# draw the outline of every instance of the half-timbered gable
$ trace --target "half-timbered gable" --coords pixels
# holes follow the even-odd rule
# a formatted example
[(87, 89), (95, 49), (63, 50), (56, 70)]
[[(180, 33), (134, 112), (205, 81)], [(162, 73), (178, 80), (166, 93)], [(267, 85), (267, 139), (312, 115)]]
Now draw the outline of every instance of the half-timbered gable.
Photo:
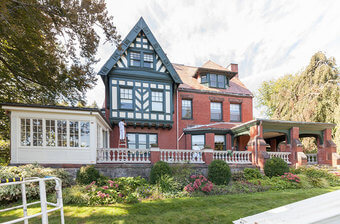
[(120, 120), (124, 119), (130, 124), (137, 126), (144, 125), (154, 126), (172, 127), (174, 110), (173, 101), (174, 88), (182, 82), (166, 55), (153, 35), (144, 20), (141, 18), (99, 72), (106, 86), (106, 105), (110, 112), (110, 118), (111, 122), (116, 123)]

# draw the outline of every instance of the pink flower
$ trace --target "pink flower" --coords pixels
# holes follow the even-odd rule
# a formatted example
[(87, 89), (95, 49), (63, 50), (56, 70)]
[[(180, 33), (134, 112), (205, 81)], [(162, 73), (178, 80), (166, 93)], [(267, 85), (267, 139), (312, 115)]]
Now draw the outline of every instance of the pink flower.
[(114, 186), (117, 188), (120, 186), (117, 184)]
[(104, 186), (101, 188), (105, 189), (108, 189), (108, 186)]
[(118, 196), (121, 197), (122, 197), (122, 194), (120, 192)]
[(193, 175), (189, 178), (195, 179), (196, 177), (196, 175)]

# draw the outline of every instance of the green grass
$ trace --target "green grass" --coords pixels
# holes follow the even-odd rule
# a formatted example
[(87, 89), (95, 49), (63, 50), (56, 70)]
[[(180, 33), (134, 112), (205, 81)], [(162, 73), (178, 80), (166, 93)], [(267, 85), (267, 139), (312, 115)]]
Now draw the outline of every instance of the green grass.
[[(305, 189), (278, 191), (270, 191), (258, 193), (215, 196), (191, 198), (170, 199), (144, 202), (130, 205), (122, 204), (118, 204), (110, 206), (64, 206), (65, 216), (65, 220), (67, 224), (74, 223), (91, 223), (95, 224), (108, 223), (203, 223), (230, 223), (234, 220), (268, 210), (277, 207), (321, 194), (340, 189), (340, 186), (326, 189)], [(22, 216), (22, 210), (15, 210), (4, 214), (0, 212), (0, 223), (6, 221)], [(60, 223), (59, 218), (59, 212), (53, 212), (49, 218), (49, 223)], [(29, 214), (40, 212), (40, 207), (34, 207), (29, 210)], [(41, 223), (40, 219), (36, 218), (28, 223)]]

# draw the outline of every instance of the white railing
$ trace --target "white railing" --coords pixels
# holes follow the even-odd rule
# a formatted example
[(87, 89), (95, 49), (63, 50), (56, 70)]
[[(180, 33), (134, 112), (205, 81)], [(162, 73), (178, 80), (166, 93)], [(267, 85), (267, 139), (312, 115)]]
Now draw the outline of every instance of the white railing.
[(288, 164), (292, 163), (289, 160), (289, 154), (290, 156), (291, 152), (266, 152), (269, 154), (270, 158), (277, 157), (282, 159)]
[(169, 163), (204, 163), (202, 156), (203, 155), (201, 151), (189, 150), (180, 150), (164, 149), (160, 149), (160, 160)]
[(109, 148), (107, 149), (97, 149), (97, 162), (100, 163), (150, 163), (150, 150), (148, 149), (138, 149), (118, 148)]
[[(23, 217), (8, 221), (3, 223), (9, 224), (16, 223), (20, 222), (20, 223), (24, 222), (24, 224), (28, 224), (28, 220), (35, 217), (41, 216), (41, 224), (48, 224), (48, 213), (58, 210), (60, 210), (60, 223), (63, 224), (65, 223), (64, 220), (63, 201), (62, 196), (62, 182), (59, 178), (53, 177), (37, 178), (39, 177), (33, 177), (25, 179), (19, 178), (2, 179), (0, 185), (0, 191), (2, 190), (1, 188), (6, 187), (12, 185), (21, 185), (22, 201), (22, 205), (15, 206), (3, 209), (0, 210), (0, 213), (9, 211), (21, 208), (23, 209)], [(39, 191), (40, 201), (38, 201), (27, 203), (26, 187), (27, 183), (29, 185), (36, 182), (38, 182), (39, 187)], [(46, 181), (52, 181), (55, 180), (55, 186), (56, 196), (57, 200), (56, 203), (48, 202), (46, 194)], [(39, 203), (42, 211), (34, 214), (28, 214), (27, 210), (29, 206), (34, 205)], [(48, 208), (48, 204), (51, 208)]]
[(214, 151), (213, 154), (213, 159), (216, 160), (223, 160), (228, 163), (243, 164), (250, 164), (252, 163), (250, 157), (251, 159), (251, 156), (252, 152), (248, 151), (234, 151), (230, 152), (224, 151)]
[(317, 154), (318, 153), (314, 153), (312, 154), (306, 154), (307, 158), (307, 164), (311, 165), (316, 164), (318, 163)]

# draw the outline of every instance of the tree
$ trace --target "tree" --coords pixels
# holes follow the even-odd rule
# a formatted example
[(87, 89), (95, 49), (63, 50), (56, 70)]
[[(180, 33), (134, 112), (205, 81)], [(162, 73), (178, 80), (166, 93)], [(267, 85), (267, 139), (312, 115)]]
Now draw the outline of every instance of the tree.
[[(69, 102), (73, 105), (78, 101), (83, 100), (87, 89), (91, 88), (95, 83), (96, 77), (92, 66), (98, 62), (96, 54), (100, 40), (100, 31), (104, 34), (105, 40), (118, 45), (120, 38), (113, 23), (113, 18), (109, 16), (104, 0), (53, 0), (49, 1), (43, 0), (1, 0), (0, 5), (0, 102), (18, 102), (31, 103), (54, 104), (63, 100)], [(1, 120), (1, 131), (8, 130), (8, 122)], [(2, 111), (0, 118), (5, 117)]]
[(340, 77), (338, 67), (337, 69), (335, 59), (331, 57), (327, 58), (323, 52), (318, 52), (312, 56), (308, 66), (302, 71), (294, 75), (286, 75), (276, 80), (267, 82), (263, 82), (257, 94), (258, 107), (264, 107), (266, 115), (274, 119), (314, 122), (323, 122), (336, 123), (337, 127), (333, 131), (333, 136), (338, 146), (340, 146), (340, 138), (339, 134), (340, 124)]

